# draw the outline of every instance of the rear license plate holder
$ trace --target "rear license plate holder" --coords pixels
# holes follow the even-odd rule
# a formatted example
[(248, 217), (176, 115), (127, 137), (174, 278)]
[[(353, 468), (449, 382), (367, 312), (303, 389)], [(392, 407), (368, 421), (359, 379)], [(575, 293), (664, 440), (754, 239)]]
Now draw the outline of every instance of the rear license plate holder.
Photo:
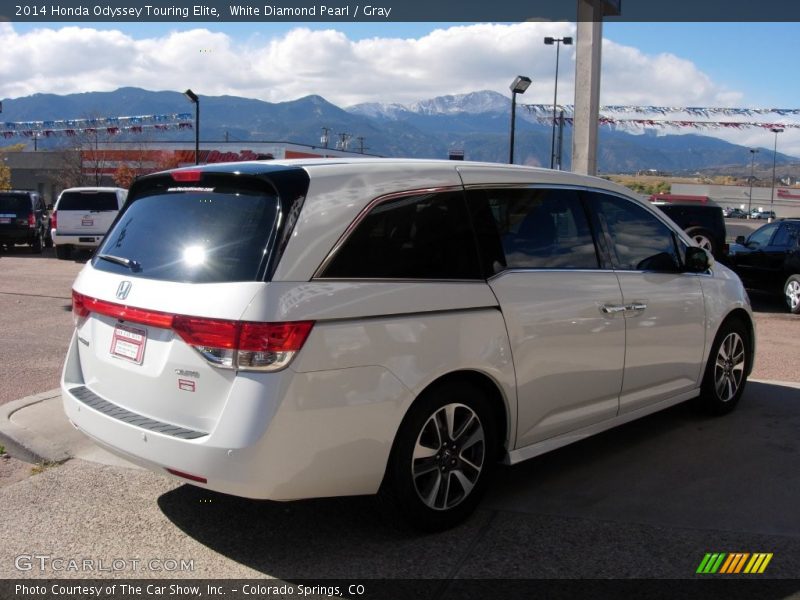
[(113, 357), (129, 361), (135, 364), (142, 365), (147, 338), (147, 331), (142, 329), (131, 327), (120, 322), (115, 328), (113, 334), (110, 352)]

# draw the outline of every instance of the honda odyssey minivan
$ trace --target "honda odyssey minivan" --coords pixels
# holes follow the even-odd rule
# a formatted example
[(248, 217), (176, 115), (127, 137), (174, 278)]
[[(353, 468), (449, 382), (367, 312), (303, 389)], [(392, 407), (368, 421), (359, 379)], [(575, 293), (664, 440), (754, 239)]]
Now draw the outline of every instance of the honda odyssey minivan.
[(73, 289), (74, 333), (63, 370), (62, 393), (68, 419), (99, 444), (136, 463), (194, 485), (244, 497), (279, 500), (378, 493), (411, 524), (429, 531), (454, 526), (474, 510), (497, 462), (513, 464), (692, 398), (710, 413), (727, 413), (738, 404), (753, 363), (755, 336), (750, 305), (739, 278), (709, 255), (655, 208), (614, 183), (569, 173), (506, 165), (462, 162), (363, 158), (229, 163), (179, 169), (138, 178), (101, 246), (76, 279)]

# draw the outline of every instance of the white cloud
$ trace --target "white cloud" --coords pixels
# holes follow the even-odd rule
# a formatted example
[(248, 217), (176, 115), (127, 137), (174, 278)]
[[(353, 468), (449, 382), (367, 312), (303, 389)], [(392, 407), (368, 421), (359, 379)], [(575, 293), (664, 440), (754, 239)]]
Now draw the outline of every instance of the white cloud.
[[(80, 26), (42, 28), (19, 34), (11, 23), (0, 23), (0, 97), (19, 97), (41, 92), (60, 94), (111, 90), (128, 85), (154, 90), (191, 88), (205, 95), (231, 94), (274, 102), (290, 100), (316, 93), (341, 106), (370, 101), (408, 103), (441, 95), (491, 89), (507, 95), (509, 82), (518, 74), (531, 76), (533, 84), (520, 102), (551, 104), (556, 50), (543, 44), (543, 36), (576, 36), (575, 24), (534, 22), (515, 24), (470, 24), (435, 30), (417, 39), (392, 37), (391, 23), (368, 39), (353, 40), (335, 29), (313, 30), (298, 25), (278, 37), (237, 39), (224, 32), (200, 28), (173, 31), (158, 37), (137, 39), (119, 30)], [(671, 54), (646, 55), (637, 49), (606, 40), (602, 49), (603, 67), (601, 98), (603, 104), (632, 104), (698, 106), (738, 106), (744, 101), (742, 94), (715, 81), (687, 59)], [(575, 46), (561, 46), (559, 76), (559, 101), (572, 104), (574, 92)], [(766, 133), (752, 132), (721, 132), (721, 138), (758, 142)], [(781, 147), (800, 149), (800, 136), (790, 130), (781, 141)]]

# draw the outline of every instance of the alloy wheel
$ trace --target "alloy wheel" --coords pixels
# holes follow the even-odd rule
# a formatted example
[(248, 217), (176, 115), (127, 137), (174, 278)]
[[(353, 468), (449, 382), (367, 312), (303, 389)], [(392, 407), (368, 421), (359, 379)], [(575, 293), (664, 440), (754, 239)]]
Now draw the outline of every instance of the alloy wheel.
[(711, 253), (713, 249), (713, 245), (710, 239), (704, 235), (700, 234), (694, 234), (693, 239), (698, 246), (706, 250)]
[(785, 293), (786, 300), (791, 312), (797, 312), (800, 301), (800, 281), (793, 279), (786, 284)]
[(436, 410), (425, 422), (417, 438), (412, 457), (412, 479), (417, 494), (425, 505), (435, 510), (448, 510), (459, 504), (469, 496), (476, 484), (484, 467), (486, 448), (484, 427), (479, 417), (473, 409), (461, 403), (450, 403)]
[(715, 364), (714, 383), (717, 396), (723, 402), (727, 402), (734, 398), (742, 383), (744, 377), (745, 361), (745, 349), (742, 337), (736, 332), (730, 332), (720, 344)]

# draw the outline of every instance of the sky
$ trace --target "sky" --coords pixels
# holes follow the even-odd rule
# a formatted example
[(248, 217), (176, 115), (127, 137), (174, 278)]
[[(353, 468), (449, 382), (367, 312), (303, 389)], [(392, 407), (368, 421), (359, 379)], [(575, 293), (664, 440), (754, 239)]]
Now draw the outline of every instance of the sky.
[[(438, 96), (488, 89), (510, 96), (508, 85), (517, 74), (532, 77), (533, 84), (518, 103), (552, 104), (556, 48), (543, 44), (543, 36), (575, 36), (576, 24), (552, 22), (500, 23), (173, 23), (0, 23), (0, 100), (40, 93), (64, 94), (91, 91), (109, 91), (125, 85), (157, 90), (190, 88), (202, 96), (230, 94), (278, 103), (315, 93), (342, 107), (366, 101), (409, 103)], [(601, 104), (759, 108), (800, 108), (800, 80), (793, 71), (792, 60), (800, 54), (800, 23), (616, 23), (609, 20), (603, 25)], [(775, 137), (768, 129), (695, 130), (747, 146), (772, 148)], [(574, 102), (574, 46), (561, 46), (558, 87), (560, 104)], [(788, 129), (778, 138), (778, 150), (800, 157), (800, 129)], [(761, 115), (752, 117), (708, 117), (714, 120), (738, 120), (800, 122), (800, 116)], [(683, 113), (660, 118), (697, 119)], [(666, 128), (665, 133), (684, 133), (691, 130)], [(639, 115), (611, 115), (621, 118)]]

